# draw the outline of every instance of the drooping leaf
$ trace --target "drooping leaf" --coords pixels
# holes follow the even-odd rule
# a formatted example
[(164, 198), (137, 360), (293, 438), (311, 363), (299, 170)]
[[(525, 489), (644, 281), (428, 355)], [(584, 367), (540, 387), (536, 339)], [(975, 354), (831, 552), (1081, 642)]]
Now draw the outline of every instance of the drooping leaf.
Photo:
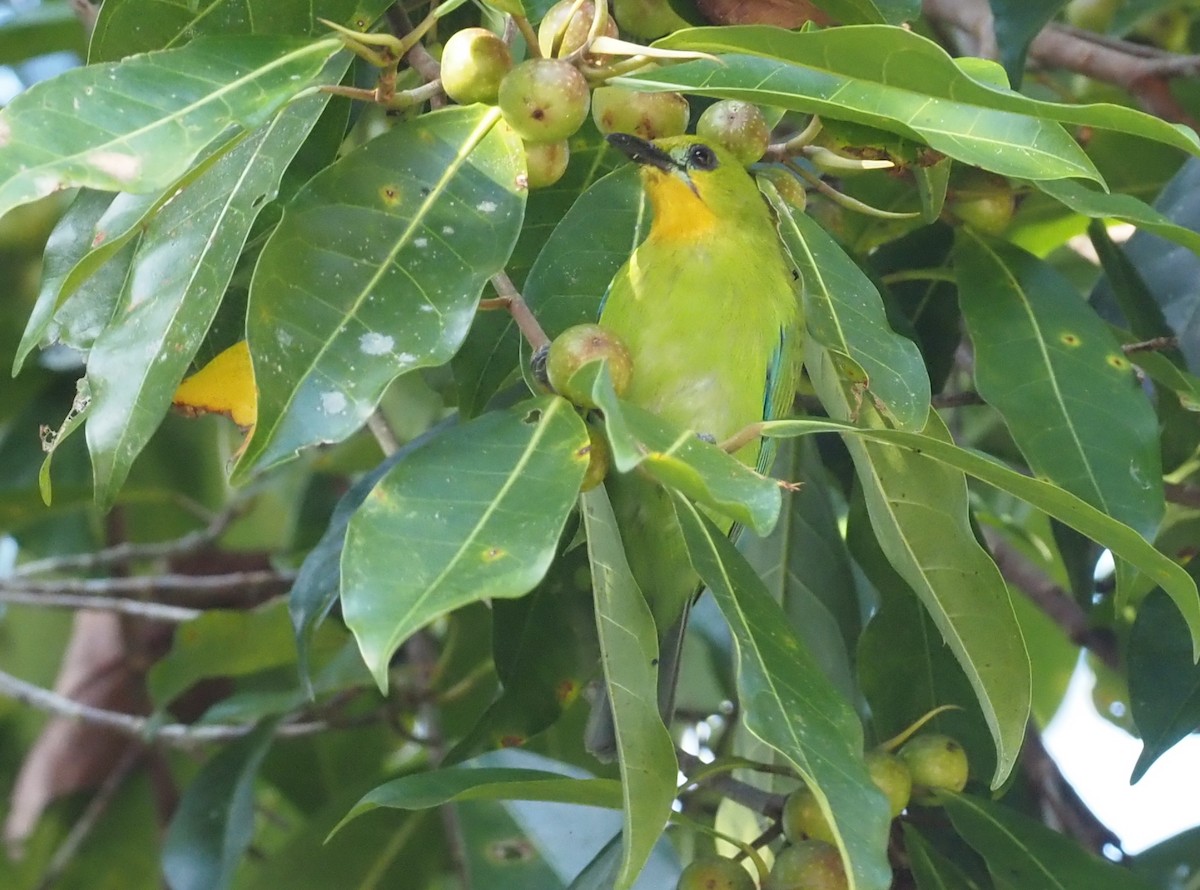
[[(1102, 103), (1082, 105), (1034, 100), (987, 80), (970, 77), (940, 45), (910, 30), (873, 25), (798, 32), (760, 26), (717, 27), (682, 30), (658, 42), (661, 47), (736, 54), (723, 59), (723, 65), (695, 62), (637, 77), (645, 83), (672, 81), (691, 91), (713, 94), (730, 89), (759, 95), (760, 102), (875, 126), (924, 141), (946, 155), (1008, 175), (1020, 176), (1016, 168), (1032, 169), (1031, 179), (1087, 178), (1100, 181), (1094, 167), (1065, 130), (1049, 123), (1054, 122), (1121, 131), (1174, 146), (1194, 154), (1200, 153), (1200, 139), (1191, 129), (1124, 106)], [(760, 75), (758, 82), (749, 77), (753, 71)]]
[(582, 494), (581, 501), (592, 573), (596, 623), (620, 766), (624, 821), (622, 862), (614, 888), (624, 890), (632, 887), (666, 825), (675, 798), (678, 769), (672, 739), (658, 711), (658, 638), (651, 610), (630, 569), (606, 490), (601, 486)]
[(189, 784), (171, 821), (163, 845), (163, 871), (170, 890), (224, 890), (231, 886), (240, 860), (254, 839), (255, 780), (260, 766), (274, 738), (276, 721), (268, 721), (246, 736), (229, 744), (208, 762)]
[(763, 435), (801, 435), (819, 432), (837, 432), (864, 439), (897, 445), (918, 455), (944, 463), (1025, 501), (1111, 550), (1116, 557), (1129, 562), (1166, 590), (1185, 619), (1192, 633), (1194, 651), (1200, 653), (1200, 599), (1195, 582), (1183, 568), (1158, 551), (1139, 534), (1078, 498), (1054, 485), (1013, 471), (989, 456), (958, 447), (939, 437), (898, 430), (861, 428), (839, 421), (799, 419), (764, 424)]
[(1157, 420), (1149, 401), (1139, 388), (1132, 367), (1107, 328), (1066, 279), (1036, 257), (1006, 243), (986, 241), (964, 228), (958, 236), (954, 257), (962, 310), (975, 347), (975, 382), (982, 397), (1002, 414), (1010, 431), (1033, 470), (1152, 539), (1164, 510)]
[[(865, 441), (846, 439), (880, 546), (899, 575), (915, 591), (969, 679), (993, 735), (997, 756), (992, 784), (997, 787), (1011, 771), (1022, 744), (1030, 706), (1030, 673), (1029, 662), (1004, 580), (986, 552), (978, 544), (970, 527), (965, 477), (958, 471), (904, 450), (879, 445), (864, 432)], [(859, 422), (874, 431), (948, 442), (949, 436), (938, 414), (930, 412), (925, 435), (882, 429), (883, 421), (869, 404), (855, 408), (851, 384), (839, 381), (834, 360), (811, 338), (806, 338), (805, 361), (820, 398), (832, 415), (844, 420), (858, 413)], [(784, 421), (766, 428), (801, 430), (805, 421)]]
[(0, 212), (65, 188), (80, 186), (109, 191), (149, 192), (166, 187), (189, 168), (200, 152), (231, 127), (253, 128), (266, 121), (290, 100), (310, 86), (341, 46), (338, 40), (302, 41), (293, 38), (200, 38), (182, 49), (153, 52), (120, 62), (75, 69), (40, 83), (15, 98), (0, 114)]
[(1071, 180), (1033, 182), (1035, 186), (1077, 213), (1093, 219), (1119, 219), (1180, 245), (1195, 253), (1200, 253), (1200, 233), (1174, 222), (1162, 213), (1130, 194), (1097, 191)]
[[(274, 195), (286, 167), (319, 116), (328, 97), (318, 94), (295, 103), (238, 145), (172, 198), (149, 222), (136, 247), (114, 321), (97, 337), (88, 359), (88, 376), (94, 396), (88, 431), (98, 504), (110, 504), (174, 399), (177, 386), (212, 323), (256, 215)], [(212, 361), (225, 360), (228, 380), (217, 380), (219, 392), (200, 393), (212, 404), (193, 407), (227, 411), (241, 427), (253, 426), (256, 414), (254, 384), (244, 342)], [(201, 384), (193, 377), (192, 390)], [(217, 372), (210, 363), (209, 375)]]
[(362, 425), (391, 381), (407, 370), (444, 363), (457, 351), (470, 326), (483, 285), (507, 260), (521, 226), (525, 192), (516, 183), (524, 168), (518, 139), (505, 127), (497, 126), (498, 111), (478, 105), (443, 109), (400, 124), (347, 155), (311, 180), (289, 205), (258, 260), (251, 291), (247, 330), (259, 394), (258, 424), (235, 473), (240, 476), (285, 460), (299, 449), (320, 442), (339, 442)]
[(1161, 755), (1186, 736), (1200, 729), (1200, 667), (1193, 661), (1191, 642), (1186, 625), (1180, 621), (1178, 611), (1163, 592), (1155, 591), (1141, 602), (1129, 639), (1127, 653), (1129, 692), (1132, 716), (1141, 736), (1143, 748), (1134, 767), (1130, 782), (1137, 782)]
[(923, 838), (916, 827), (908, 822), (904, 822), (903, 827), (905, 847), (916, 884), (918, 890), (979, 890), (978, 884), (974, 883), (955, 863), (946, 857)]
[(739, 697), (747, 730), (785, 758), (798, 771), (818, 799), (822, 811), (834, 831), (852, 890), (883, 890), (891, 885), (892, 874), (886, 858), (889, 817), (886, 801), (871, 781), (862, 758), (862, 727), (849, 701), (841, 697), (791, 630), (779, 605), (772, 600), (761, 580), (725, 535), (684, 497), (673, 495), (690, 560), (716, 599), (733, 633), (737, 652)]
[(801, 274), (807, 331), (828, 349), (836, 361), (851, 365), (862, 372), (860, 396), (871, 399), (877, 408), (898, 427), (917, 431), (925, 426), (931, 395), (922, 355), (916, 344), (890, 329), (879, 293), (869, 279), (826, 232), (806, 214), (793, 213), (769, 183), (761, 186), (776, 212), (783, 240)]
[(1052, 0), (1040, 3), (1027, 3), (1020, 0), (988, 0), (993, 14), (995, 39), (1000, 51), (1000, 58), (1013, 88), (1020, 88), (1025, 66), (1025, 60), (1029, 45), (1046, 24), (1054, 17), (1067, 0)]
[(1085, 886), (1097, 890), (1151, 890), (1150, 886), (1128, 869), (1091, 854), (1063, 835), (1040, 823), (1002, 805), (973, 796), (947, 793), (940, 795), (948, 816), (963, 838), (986, 860), (990, 874), (1005, 886), (1027, 890), (1076, 890)]
[(567, 401), (554, 397), (547, 397), (489, 414), (445, 432), (393, 467), (368, 496), (349, 523), (341, 564), (343, 616), (358, 641), (366, 662), (381, 689), (386, 689), (388, 665), (394, 651), (416, 630), (449, 611), (482, 599), (523, 596), (541, 580), (553, 558), (558, 538), (579, 489), (588, 458), (586, 428)]

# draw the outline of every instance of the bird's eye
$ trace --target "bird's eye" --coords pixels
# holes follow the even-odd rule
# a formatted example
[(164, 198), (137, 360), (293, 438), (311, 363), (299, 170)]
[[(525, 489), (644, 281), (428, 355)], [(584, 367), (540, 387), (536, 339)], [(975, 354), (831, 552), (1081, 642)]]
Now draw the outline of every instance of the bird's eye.
[(715, 153), (709, 146), (701, 144), (696, 144), (689, 149), (688, 156), (688, 166), (694, 169), (705, 170), (714, 170), (718, 165), (718, 160)]

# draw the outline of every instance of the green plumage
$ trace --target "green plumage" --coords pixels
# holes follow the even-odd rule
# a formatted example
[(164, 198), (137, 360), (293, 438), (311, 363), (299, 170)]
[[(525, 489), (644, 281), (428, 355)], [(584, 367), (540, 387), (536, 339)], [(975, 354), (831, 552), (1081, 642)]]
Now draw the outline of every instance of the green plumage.
[[(721, 442), (754, 423), (790, 412), (797, 382), (800, 315), (791, 271), (768, 208), (751, 177), (733, 156), (690, 135), (649, 143), (619, 134), (608, 138), (639, 164), (652, 209), (651, 232), (613, 279), (598, 322), (624, 340), (633, 357), (633, 377), (624, 398), (676, 425)], [(687, 608), (701, 584), (690, 564), (670, 499), (662, 487), (636, 472), (625, 475), (611, 473), (606, 481), (630, 567), (653, 612), (660, 638), (660, 707), (669, 722)], [(599, 705), (588, 733), (588, 748), (603, 758), (616, 751), (608, 707)], [(770, 461), (770, 448), (754, 440), (735, 456), (765, 472)], [(727, 531), (733, 527), (728, 518), (712, 516)]]

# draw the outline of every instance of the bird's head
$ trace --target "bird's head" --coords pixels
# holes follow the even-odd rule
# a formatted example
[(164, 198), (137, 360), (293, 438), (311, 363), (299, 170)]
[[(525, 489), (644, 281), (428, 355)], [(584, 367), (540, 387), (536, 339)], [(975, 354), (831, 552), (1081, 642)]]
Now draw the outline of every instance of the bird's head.
[(613, 133), (606, 138), (611, 144), (639, 165), (645, 189), (653, 207), (652, 237), (673, 239), (699, 238), (711, 233), (719, 221), (735, 222), (746, 214), (749, 203), (761, 201), (753, 180), (736, 158), (720, 146), (691, 135), (663, 138), (651, 142), (629, 134)]

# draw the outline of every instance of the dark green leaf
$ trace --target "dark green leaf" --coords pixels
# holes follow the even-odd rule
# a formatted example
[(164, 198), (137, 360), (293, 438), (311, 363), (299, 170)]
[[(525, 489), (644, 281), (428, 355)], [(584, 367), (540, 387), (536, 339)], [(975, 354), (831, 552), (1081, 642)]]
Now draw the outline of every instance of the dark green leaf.
[(622, 778), (624, 829), (621, 867), (614, 887), (623, 890), (632, 887), (667, 823), (676, 794), (677, 765), (671, 736), (661, 719), (658, 706), (658, 672), (659, 650), (654, 618), (626, 560), (625, 549), (605, 489), (601, 486), (583, 494), (581, 500), (591, 565), (597, 629)]
[(967, 229), (961, 230), (955, 247), (955, 264), (962, 310), (975, 347), (975, 381), (981, 396), (998, 410), (1033, 470), (1152, 539), (1164, 510), (1157, 419), (1117, 341), (1067, 280), (1041, 260), (1007, 243), (984, 241)]
[(289, 205), (258, 261), (251, 290), (247, 329), (259, 396), (257, 425), (235, 473), (239, 475), (283, 461), (308, 444), (342, 441), (361, 426), (390, 382), (406, 370), (444, 363), (457, 351), (470, 326), (483, 284), (506, 263), (521, 226), (525, 192), (516, 185), (524, 163), (520, 143), (507, 127), (497, 127), (498, 111), (478, 105), (443, 109), (400, 124), (347, 155), (311, 180)]
[(1037, 187), (1075, 212), (1093, 219), (1118, 219), (1131, 223), (1139, 228), (1186, 247), (1193, 253), (1200, 253), (1200, 234), (1175, 222), (1137, 198), (1129, 194), (1100, 192), (1070, 180), (1033, 182)]
[(81, 186), (110, 191), (148, 192), (164, 188), (186, 171), (204, 148), (232, 126), (251, 128), (265, 122), (287, 102), (311, 85), (342, 44), (333, 38), (314, 43), (280, 38), (199, 39), (183, 49), (149, 53), (121, 62), (76, 69), (40, 83), (15, 98), (0, 115), (0, 213), (63, 188)]
[(979, 886), (973, 881), (953, 862), (921, 837), (917, 829), (911, 823), (905, 822), (903, 826), (905, 847), (916, 884), (918, 890), (979, 890)]
[(56, 52), (73, 52), (81, 56), (86, 52), (87, 46), (85, 28), (69, 0), (42, 0), (38, 5), (9, 7), (15, 14), (7, 18), (0, 27), (0, 64), (9, 65), (41, 55)]
[(1141, 602), (1129, 639), (1127, 654), (1130, 703), (1133, 719), (1142, 738), (1143, 747), (1130, 779), (1131, 784), (1139, 781), (1159, 757), (1184, 737), (1200, 729), (1200, 667), (1193, 662), (1191, 643), (1187, 628), (1167, 595), (1157, 590)]
[(995, 39), (1000, 51), (1000, 57), (1010, 82), (1015, 89), (1020, 87), (1025, 66), (1026, 53), (1032, 40), (1068, 0), (1051, 0), (1039, 3), (1029, 3), (1022, 0), (988, 0), (993, 14)]
[(163, 849), (163, 871), (171, 890), (223, 890), (231, 886), (239, 862), (253, 840), (254, 814), (254, 784), (260, 766), (274, 738), (275, 722), (270, 721), (225, 747), (202, 768), (186, 789), (167, 831)]
[(342, 600), (344, 619), (358, 640), (366, 662), (381, 689), (386, 689), (388, 665), (393, 653), (413, 632), (445, 613), (469, 603), (492, 598), (521, 596), (533, 588), (545, 574), (586, 469), (588, 436), (583, 423), (564, 399), (549, 396), (502, 412), (492, 412), (443, 434), (392, 468), (378, 484), (349, 523), (342, 561)]
[(1138, 854), (1133, 859), (1133, 871), (1157, 888), (1168, 888), (1182, 876), (1194, 881), (1196, 874), (1200, 873), (1200, 825), (1166, 839)]
[(966, 841), (986, 860), (989, 871), (998, 884), (1020, 890), (1078, 890), (1085, 887), (1091, 890), (1151, 890), (1150, 886), (1127, 869), (1092, 855), (1068, 838), (1032, 819), (991, 801), (959, 794), (946, 793), (941, 796), (950, 819)]
[(821, 809), (836, 835), (852, 890), (883, 890), (891, 885), (892, 874), (885, 857), (889, 820), (886, 802), (870, 779), (862, 759), (863, 736), (859, 719), (848, 701), (841, 697), (788, 626), (788, 621), (757, 575), (723, 532), (683, 497), (673, 495), (690, 560), (718, 602), (734, 636), (738, 658), (738, 690), (747, 730), (785, 758), (801, 774), (820, 802)]
[(836, 363), (851, 367), (863, 376), (856, 383), (856, 397), (869, 397), (877, 408), (901, 429), (919, 430), (924, 427), (929, 410), (930, 390), (921, 352), (914, 342), (897, 334), (889, 327), (878, 291), (862, 271), (815, 221), (805, 214), (794, 213), (767, 182), (761, 186), (779, 217), (782, 238), (801, 274), (807, 332), (828, 349)]

